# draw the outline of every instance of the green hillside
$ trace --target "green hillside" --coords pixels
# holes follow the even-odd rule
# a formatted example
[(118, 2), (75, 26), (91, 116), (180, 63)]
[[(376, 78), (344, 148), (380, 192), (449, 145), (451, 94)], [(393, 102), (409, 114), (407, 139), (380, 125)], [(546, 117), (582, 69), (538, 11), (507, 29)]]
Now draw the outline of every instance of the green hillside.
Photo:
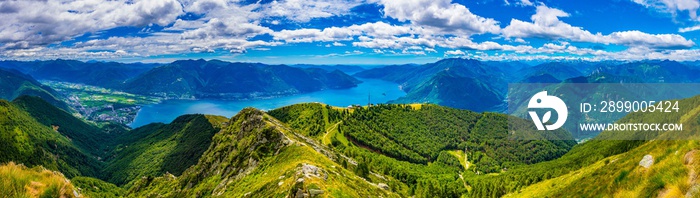
[(55, 127), (56, 131), (72, 141), (76, 146), (93, 155), (103, 157), (105, 152), (109, 150), (107, 141), (119, 134), (110, 134), (106, 133), (95, 125), (88, 123), (83, 120), (79, 119), (64, 111), (53, 106), (40, 98), (24, 95), (26, 96), (21, 96), (12, 101), (13, 104), (21, 108), (28, 113), (40, 123), (48, 127)]
[(74, 140), (55, 130), (51, 127), (43, 124), (19, 107), (14, 104), (0, 99), (0, 144), (5, 145), (0, 148), (0, 163), (13, 161), (30, 166), (40, 165), (52, 170), (58, 170), (70, 177), (81, 175), (96, 176), (99, 172), (102, 164), (92, 155), (75, 145)]
[(253, 109), (245, 109), (229, 120), (229, 126), (213, 137), (212, 143), (199, 160), (197, 164), (187, 169), (179, 178), (169, 174), (159, 177), (152, 177), (144, 178), (136, 182), (130, 190), (130, 196), (188, 197), (192, 196), (201, 197), (217, 196), (230, 197), (239, 197), (251, 195), (258, 197), (297, 197), (304, 194), (337, 197), (365, 197), (370, 196), (397, 197), (394, 193), (382, 190), (378, 187), (356, 176), (336, 163), (314, 150), (312, 142), (307, 142), (302, 138), (297, 137), (293, 131), (275, 119), (261, 111)]
[[(700, 95), (689, 99), (680, 100), (680, 113), (676, 114), (652, 113), (633, 113), (621, 119), (620, 123), (632, 120), (642, 120), (652, 123), (683, 123), (684, 130), (680, 133), (676, 131), (640, 134), (633, 131), (621, 132), (615, 132), (605, 131), (596, 138), (576, 146), (568, 153), (561, 158), (528, 166), (517, 167), (497, 176), (474, 177), (469, 183), (476, 187), (470, 194), (478, 196), (501, 196), (511, 192), (513, 197), (556, 197), (573, 194), (585, 197), (602, 195), (606, 197), (647, 197), (659, 195), (663, 198), (668, 192), (670, 197), (679, 193), (684, 195), (690, 191), (692, 196), (696, 196), (697, 192), (693, 192), (691, 187), (695, 184), (691, 173), (695, 170), (695, 150), (698, 146), (698, 126), (700, 118)], [(649, 168), (639, 167), (639, 163), (646, 154), (651, 155), (656, 162)], [(666, 139), (677, 135), (683, 135), (691, 140), (654, 140), (659, 138)], [(612, 139), (634, 139), (643, 138), (639, 140), (609, 140)]]
[[(265, 112), (248, 108), (231, 118), (203, 115), (183, 115), (168, 124), (156, 123), (128, 131), (110, 133), (76, 118), (36, 97), (23, 96), (12, 102), (0, 101), (0, 128), (0, 143), (10, 146), (0, 147), (0, 158), (3, 163), (21, 163), (29, 167), (43, 167), (66, 174), (71, 188), (85, 197), (246, 197), (298, 197), (309, 196), (332, 197), (560, 197), (575, 194), (584, 197), (601, 195), (615, 197), (698, 195), (697, 172), (699, 141), (652, 140), (682, 134), (662, 132), (642, 135), (632, 132), (603, 132), (598, 138), (576, 145), (564, 130), (549, 134), (565, 140), (519, 140), (507, 130), (509, 120), (518, 119), (495, 113), (479, 113), (434, 105), (377, 105), (369, 107), (338, 108), (318, 103), (297, 104)], [(634, 113), (622, 118), (620, 122), (643, 120), (650, 122), (680, 122), (685, 125), (683, 134), (698, 138), (697, 130), (700, 123), (700, 96), (680, 101), (680, 114)], [(52, 179), (37, 178), (16, 168), (13, 174), (0, 174), (8, 189), (27, 189), (27, 181)], [(646, 155), (651, 155), (655, 161), (649, 168), (641, 167), (638, 162)], [(647, 140), (605, 140), (614, 136), (619, 139), (642, 138)], [(20, 190), (12, 190), (13, 195), (26, 192)], [(36, 190), (53, 193), (51, 188)], [(525, 131), (524, 135), (539, 135)], [(62, 186), (58, 183), (44, 186)]]
[(186, 169), (197, 162), (199, 158), (208, 147), (214, 134), (220, 131), (228, 119), (220, 116), (196, 115), (185, 115), (179, 117), (169, 124), (156, 123), (144, 126), (125, 133), (117, 139), (118, 144), (111, 153), (104, 171), (104, 178), (115, 184), (121, 185), (144, 176), (158, 176), (167, 172), (178, 176)]
[[(510, 140), (507, 131), (507, 117), (501, 114), (489, 113), (481, 114), (465, 110), (460, 110), (433, 105), (379, 105), (368, 108), (362, 107), (347, 109), (331, 107), (316, 103), (294, 105), (270, 111), (270, 115), (277, 117), (299, 131), (310, 129), (325, 128), (322, 133), (313, 133), (311, 138), (329, 146), (338, 154), (349, 158), (339, 157), (337, 161), (360, 176), (377, 183), (387, 183), (392, 190), (404, 196), (418, 195), (423, 198), (433, 193), (447, 197), (460, 195), (467, 192), (463, 179), (469, 175), (488, 173), (497, 173), (514, 166), (554, 159), (566, 153), (576, 142), (570, 141), (520, 141)], [(567, 139), (566, 133), (561, 133), (559, 139)]]

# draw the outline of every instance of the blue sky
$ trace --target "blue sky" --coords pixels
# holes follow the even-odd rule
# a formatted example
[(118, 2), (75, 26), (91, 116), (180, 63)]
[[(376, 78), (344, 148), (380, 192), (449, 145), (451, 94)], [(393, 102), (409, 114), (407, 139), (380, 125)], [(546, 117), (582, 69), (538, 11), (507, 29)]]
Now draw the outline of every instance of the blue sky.
[(46, 1), (0, 1), (0, 55), (0, 59), (10, 60), (63, 59), (95, 60), (130, 62), (168, 62), (179, 59), (193, 59), (197, 58), (282, 64), (308, 63), (313, 64), (389, 64), (433, 62), (442, 58), (459, 57), (487, 60), (628, 60), (667, 59), (685, 61), (700, 59), (700, 50), (697, 39), (700, 35), (700, 18), (696, 15), (700, 5), (699, 0), (625, 0), (549, 1), (523, 0), (337, 0), (236, 1), (216, 0), (121, 0), (61, 1), (50, 0)]

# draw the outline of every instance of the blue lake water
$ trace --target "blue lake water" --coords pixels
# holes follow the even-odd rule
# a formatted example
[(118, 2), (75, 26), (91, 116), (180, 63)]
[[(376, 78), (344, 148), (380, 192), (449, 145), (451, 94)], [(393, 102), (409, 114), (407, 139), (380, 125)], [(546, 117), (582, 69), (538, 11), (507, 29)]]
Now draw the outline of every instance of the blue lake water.
[(246, 100), (240, 100), (236, 101), (228, 100), (168, 100), (158, 104), (148, 105), (144, 106), (137, 115), (134, 121), (130, 126), (134, 128), (155, 122), (169, 123), (177, 117), (186, 114), (200, 114), (219, 115), (229, 117), (234, 115), (244, 108), (249, 107), (254, 107), (263, 110), (269, 110), (298, 103), (317, 102), (344, 107), (355, 104), (366, 105), (369, 93), (371, 97), (372, 104), (383, 103), (393, 100), (405, 95), (405, 93), (399, 89), (399, 85), (395, 83), (381, 80), (371, 79), (358, 79), (364, 82), (355, 87), (350, 89), (336, 90), (326, 90), (289, 96), (268, 99)]

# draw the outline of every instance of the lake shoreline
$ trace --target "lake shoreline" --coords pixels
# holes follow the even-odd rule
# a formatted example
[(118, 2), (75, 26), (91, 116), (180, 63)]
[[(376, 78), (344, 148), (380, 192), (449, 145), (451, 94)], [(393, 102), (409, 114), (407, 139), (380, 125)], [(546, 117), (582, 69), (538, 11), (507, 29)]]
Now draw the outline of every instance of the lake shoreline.
[(363, 82), (354, 87), (346, 89), (329, 89), (313, 92), (271, 97), (251, 99), (232, 100), (210, 99), (178, 99), (164, 100), (157, 104), (143, 105), (141, 109), (137, 112), (135, 118), (128, 126), (132, 128), (137, 128), (152, 123), (169, 123), (179, 116), (187, 114), (202, 114), (217, 115), (229, 117), (234, 115), (243, 108), (252, 107), (264, 110), (268, 110), (299, 103), (304, 103), (317, 102), (335, 106), (345, 107), (352, 105), (360, 105), (367, 104), (369, 99), (372, 104), (389, 102), (407, 94), (400, 89), (400, 85), (396, 83), (377, 79), (366, 79), (358, 78)]

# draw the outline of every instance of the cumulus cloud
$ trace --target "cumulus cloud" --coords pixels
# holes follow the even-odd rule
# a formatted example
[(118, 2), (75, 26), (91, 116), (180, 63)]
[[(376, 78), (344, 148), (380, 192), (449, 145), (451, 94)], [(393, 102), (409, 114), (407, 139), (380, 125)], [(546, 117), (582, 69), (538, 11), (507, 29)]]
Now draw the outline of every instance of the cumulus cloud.
[(198, 1), (192, 2), (188, 7), (187, 5), (185, 10), (189, 12), (203, 14), (208, 13), (215, 10), (224, 9), (228, 8), (228, 3), (224, 0), (200, 0)]
[[(515, 0), (510, 2), (522, 6), (534, 6), (537, 12), (527, 21), (512, 19), (509, 25), (502, 29), (498, 21), (472, 13), (466, 6), (447, 0), (408, 0), (404, 1), (386, 0), (287, 0), (247, 2), (223, 0), (100, 0), (62, 1), (56, 0), (34, 1), (0, 1), (0, 50), (0, 58), (19, 59), (49, 59), (58, 58), (81, 59), (111, 59), (127, 57), (146, 57), (167, 54), (226, 52), (234, 54), (245, 53), (249, 50), (274, 50), (274, 46), (318, 42), (316, 46), (337, 47), (350, 46), (374, 54), (423, 56), (445, 50), (442, 56), (477, 56), (484, 59), (521, 57), (534, 58), (546, 56), (557, 58), (562, 56), (604, 59), (618, 58), (623, 60), (668, 58), (674, 60), (681, 60), (699, 56), (697, 49), (689, 49), (696, 43), (676, 34), (651, 34), (635, 30), (613, 32), (609, 34), (592, 33), (581, 27), (573, 26), (561, 20), (571, 15), (564, 11), (527, 0)], [(355, 14), (351, 10), (359, 5), (369, 3), (378, 5), (385, 19), (342, 26), (320, 26), (304, 24), (315, 19)], [(697, 1), (673, 0), (635, 0), (640, 4), (652, 8), (662, 7), (674, 12), (687, 11), (695, 18), (693, 14), (698, 8)], [(627, 46), (626, 50), (614, 52), (575, 46), (567, 42), (581, 42)], [(137, 27), (139, 36), (121, 35), (109, 37), (102, 35), (105, 31), (119, 27)], [(323, 57), (362, 55), (366, 52), (351, 49), (344, 53), (328, 54)], [(471, 38), (478, 34), (494, 34), (493, 40), (476, 42)], [(540, 46), (532, 46), (526, 38), (544, 38), (551, 41)], [(699, 30), (700, 26), (679, 28), (679, 33)], [(86, 33), (92, 33), (90, 38), (70, 41)], [(302, 27), (280, 30), (273, 27)], [(274, 24), (270, 28), (264, 24)]]
[[(47, 58), (54, 57), (75, 58), (82, 54), (84, 58), (111, 57), (111, 52), (124, 52), (116, 55), (147, 56), (196, 52), (212, 52), (216, 50), (223, 50), (233, 53), (244, 53), (248, 49), (264, 46), (277, 46), (280, 42), (250, 40), (256, 36), (273, 32), (269, 28), (260, 25), (260, 20), (266, 16), (256, 11), (262, 7), (258, 4), (242, 5), (236, 2), (217, 0), (182, 0), (182, 2), (171, 0), (153, 1), (147, 0), (137, 1), (84, 1), (62, 2), (50, 1), (8, 1), (0, 2), (0, 7), (16, 7), (16, 9), (0, 13), (6, 20), (0, 20), (0, 49), (6, 49), (0, 56), (7, 57), (22, 58), (32, 54), (41, 56), (36, 58)], [(148, 27), (153, 24), (166, 27), (162, 31), (154, 32), (145, 31), (146, 37), (125, 37), (95, 38), (85, 41), (76, 42), (71, 46), (45, 47), (49, 44), (70, 40), (87, 32), (98, 34), (102, 31), (118, 27)], [(202, 14), (199, 18), (192, 20), (176, 19), (187, 12)], [(100, 53), (77, 53), (79, 49), (85, 52), (102, 52)], [(32, 9), (40, 6), (47, 9)]]
[(193, 38), (198, 38), (202, 39), (207, 38), (232, 37), (246, 38), (273, 32), (269, 28), (261, 26), (257, 24), (250, 23), (247, 21), (238, 21), (234, 18), (228, 18), (228, 20), (224, 19), (224, 20), (217, 18), (213, 18), (205, 24), (198, 28), (193, 30), (185, 31), (181, 36), (186, 39)]
[(474, 14), (467, 8), (464, 5), (453, 3), (449, 0), (410, 0), (406, 1), (386, 0), (379, 1), (384, 7), (383, 11), (386, 17), (394, 18), (402, 22), (408, 21), (412, 24), (422, 27), (431, 28), (435, 28), (443, 32), (455, 32), (467, 34), (498, 33), (500, 29), (499, 22), (493, 19), (482, 17)]
[(174, 0), (152, 1), (148, 0), (126, 1), (76, 1), (64, 2), (52, 0), (46, 1), (0, 1), (0, 8), (4, 8), (0, 15), (0, 43), (5, 43), (5, 46), (25, 48), (53, 43), (66, 40), (78, 35), (123, 26), (142, 27), (150, 24), (167, 25), (173, 22), (182, 12), (182, 7), (180, 3)]
[(452, 51), (448, 51), (444, 52), (444, 55), (447, 56), (462, 56), (467, 54), (463, 51), (459, 50), (450, 50)]
[(687, 11), (690, 19), (697, 20), (697, 11), (700, 7), (700, 1), (696, 0), (632, 0), (633, 2), (641, 5), (661, 12), (670, 13), (675, 17), (679, 11)]
[(269, 16), (284, 17), (290, 20), (298, 22), (307, 22), (312, 19), (317, 18), (323, 18), (328, 17), (348, 14), (351, 8), (361, 4), (364, 1), (356, 0), (284, 0), (278, 1), (276, 0), (263, 6), (263, 13)]
[(525, 6), (530, 6), (535, 5), (529, 0), (520, 0), (519, 4)]
[(565, 39), (578, 42), (586, 42), (606, 44), (616, 44), (628, 46), (643, 46), (655, 48), (688, 48), (694, 46), (694, 42), (676, 34), (650, 34), (635, 30), (627, 31), (614, 32), (608, 35), (603, 35), (599, 33), (594, 34), (580, 27), (573, 26), (560, 20), (560, 18), (571, 16), (564, 11), (541, 4), (536, 9), (536, 14), (531, 16), (532, 22), (527, 22), (516, 19), (512, 19), (510, 24), (502, 30), (502, 34), (508, 38), (528, 38), (532, 37), (550, 39), (554, 40), (559, 39)]

